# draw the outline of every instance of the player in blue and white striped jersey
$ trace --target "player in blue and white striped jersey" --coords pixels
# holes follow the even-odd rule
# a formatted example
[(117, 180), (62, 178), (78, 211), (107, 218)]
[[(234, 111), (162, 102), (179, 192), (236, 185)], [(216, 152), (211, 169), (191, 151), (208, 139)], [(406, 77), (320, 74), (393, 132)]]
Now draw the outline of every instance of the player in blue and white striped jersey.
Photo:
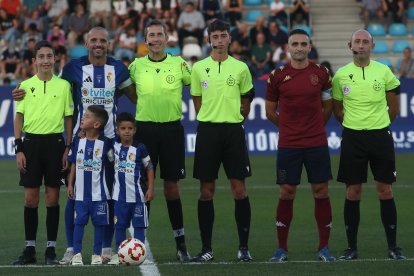
[(110, 199), (106, 183), (105, 171), (106, 163), (113, 161), (113, 152), (111, 140), (101, 135), (100, 130), (105, 126), (108, 119), (108, 114), (104, 109), (98, 106), (89, 106), (84, 115), (81, 121), (81, 126), (85, 133), (85, 138), (80, 138), (76, 137), (72, 145), (71, 150), (68, 156), (68, 160), (71, 164), (67, 194), (69, 198), (75, 201), (74, 241), (74, 255), (72, 259), (72, 265), (83, 265), (82, 257), (81, 253), (84, 228), (90, 216), (94, 227), (95, 231), (92, 260), (91, 265), (97, 265), (102, 264), (101, 253), (104, 230), (104, 226), (109, 224), (109, 213), (107, 200)]
[(134, 238), (138, 239), (145, 243), (145, 230), (148, 226), (148, 215), (146, 202), (153, 200), (154, 186), (154, 169), (148, 152), (144, 144), (134, 141), (134, 135), (136, 130), (134, 117), (129, 113), (120, 113), (117, 118), (117, 126), (116, 131), (120, 138), (120, 142), (115, 142), (114, 146), (115, 172), (115, 181), (113, 195), (113, 199), (115, 202), (114, 214), (115, 228), (115, 238), (116, 248), (118, 248), (119, 244), (126, 239), (126, 230), (131, 222), (134, 229)]

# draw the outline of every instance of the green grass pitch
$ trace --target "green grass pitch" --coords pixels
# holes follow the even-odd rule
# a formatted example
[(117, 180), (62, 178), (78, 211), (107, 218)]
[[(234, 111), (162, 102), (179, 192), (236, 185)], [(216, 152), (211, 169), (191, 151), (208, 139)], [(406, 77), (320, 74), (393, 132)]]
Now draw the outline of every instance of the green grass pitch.
[[(234, 204), (228, 183), (222, 171), (218, 182), (214, 200), (215, 210), (215, 221), (213, 235), (214, 262), (210, 264), (180, 264), (175, 259), (175, 244), (172, 236), (160, 179), (156, 180), (155, 198), (151, 206), (150, 226), (148, 230), (148, 236), (157, 267), (162, 275), (334, 275), (414, 275), (414, 231), (413, 198), (414, 194), (413, 177), (413, 166), (414, 154), (398, 154), (397, 159), (398, 182), (394, 185), (394, 191), (398, 214), (398, 243), (409, 260), (405, 261), (386, 261), (387, 251), (384, 230), (381, 223), (378, 200), (372, 178), (364, 185), (361, 206), (361, 220), (358, 239), (360, 261), (346, 262), (322, 263), (317, 261), (316, 254), (318, 238), (313, 212), (313, 201), (305, 172), (294, 205), (294, 216), (289, 237), (289, 262), (284, 264), (270, 264), (268, 260), (276, 246), (274, 219), (279, 187), (275, 186), (275, 156), (251, 156), (253, 176), (246, 181), (252, 209), (252, 221), (249, 248), (254, 259), (252, 263), (241, 264), (236, 262), (238, 241), (234, 215)], [(37, 243), (38, 266), (13, 268), (8, 265), (21, 253), (24, 243), (23, 210), (23, 189), (18, 186), (18, 175), (14, 160), (0, 160), (0, 275), (12, 274), (17, 275), (139, 275), (139, 270), (134, 267), (44, 267), (43, 255), (46, 242), (43, 187), (39, 212), (39, 225)], [(187, 244), (191, 255), (198, 253), (201, 248), (197, 218), (197, 203), (199, 188), (198, 182), (192, 178), (192, 158), (187, 158), (187, 178), (180, 183), (184, 214)], [(333, 211), (333, 228), (331, 234), (330, 249), (336, 257), (346, 248), (346, 242), (343, 221), (344, 185), (333, 180), (330, 184), (330, 194)], [(65, 239), (63, 214), (66, 196), (64, 188), (61, 192), (61, 217), (59, 230), (57, 252), (60, 258), (65, 249)], [(89, 263), (92, 250), (92, 227), (90, 223), (86, 228), (83, 253), (85, 263)], [(332, 160), (333, 173), (336, 177), (339, 156), (333, 155)]]

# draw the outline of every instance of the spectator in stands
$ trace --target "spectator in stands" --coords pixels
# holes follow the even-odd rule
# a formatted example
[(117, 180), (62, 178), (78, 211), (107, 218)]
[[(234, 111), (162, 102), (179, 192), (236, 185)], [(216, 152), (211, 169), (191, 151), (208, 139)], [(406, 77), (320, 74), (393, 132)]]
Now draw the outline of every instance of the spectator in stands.
[(89, 3), (89, 13), (92, 26), (97, 26), (101, 22), (102, 22), (104, 26), (103, 27), (107, 29), (110, 29), (110, 25), (111, 23), (110, 19), (111, 15), (111, 5), (110, 1), (106, 0), (90, 0)]
[(285, 44), (278, 47), (274, 50), (272, 58), (272, 62), (275, 64), (278, 64), (280, 61), (280, 57), (282, 53), (286, 53), (288, 59), (289, 58), (290, 60), (291, 56), (290, 53), (287, 49), (288, 44)]
[(112, 2), (113, 10), (112, 27), (115, 28), (117, 27), (120, 22), (122, 22), (125, 17), (127, 17), (128, 9), (126, 0), (113, 0)]
[(280, 31), (279, 25), (280, 24), (274, 21), (271, 21), (269, 24), (269, 41), (272, 48), (274, 50), (279, 46), (287, 44), (288, 40), (288, 36), (286, 32), (281, 30)]
[(27, 47), (28, 48), (23, 51), (22, 65), (21, 76), (22, 74), (22, 79), (27, 79), (31, 77), (35, 74), (35, 69), (33, 65), (34, 52), (36, 43), (36, 41), (34, 38), (30, 38), (27, 43)]
[(246, 23), (244, 22), (240, 22), (238, 23), (237, 24), (237, 28), (234, 29), (231, 33), (232, 42), (237, 41), (240, 45), (241, 48), (244, 55), (248, 55), (250, 50), (249, 48), (250, 46), (250, 40), (249, 36), (248, 27)]
[(69, 16), (68, 22), (68, 26), (69, 32), (67, 39), (69, 48), (70, 48), (74, 47), (77, 38), (85, 33), (89, 30), (90, 26), (89, 21), (89, 17), (85, 11), (83, 5), (79, 4), (78, 3), (75, 9), (75, 13)]
[(166, 53), (176, 56), (182, 55), (181, 54), (181, 50), (178, 45), (178, 38), (173, 36), (169, 36), (168, 38), (167, 45), (165, 49)]
[(271, 60), (272, 50), (269, 44), (265, 42), (265, 37), (263, 33), (258, 33), (256, 39), (257, 43), (253, 45), (251, 52), (252, 71), (253, 77), (257, 78), (264, 74), (268, 73), (270, 70), (269, 63)]
[(52, 37), (57, 37), (60, 45), (65, 46), (66, 42), (65, 34), (63, 30), (61, 29), (60, 25), (55, 24), (51, 29), (48, 34), (47, 36), (47, 40), (50, 42), (52, 42)]
[(312, 40), (310, 40), (310, 44), (311, 48), (310, 52), (308, 54), (308, 59), (309, 61), (314, 63), (318, 63), (319, 55), (317, 50), (314, 44), (313, 44)]
[(41, 18), (38, 10), (32, 10), (29, 17), (25, 17), (24, 22), (24, 31), (27, 31), (29, 27), (31, 24), (35, 24), (37, 28), (40, 32), (44, 32), (42, 31), (45, 30), (44, 22), (43, 18)]
[(300, 23), (304, 20), (306, 23), (306, 25), (309, 25), (309, 18), (310, 8), (308, 4), (307, 0), (294, 0), (292, 4), (290, 10), (290, 27), (292, 28), (296, 22), (296, 24), (302, 24)]
[(41, 11), (43, 11), (43, 0), (22, 0), (22, 4), (23, 14), (25, 16), (31, 15), (34, 10)]
[(69, 12), (68, 13), (69, 15), (75, 12), (76, 11), (76, 7), (78, 4), (82, 5), (85, 11), (87, 10), (87, 0), (67, 0), (69, 8)]
[(3, 52), (0, 59), (0, 76), (4, 78), (6, 75), (13, 79), (19, 78), (21, 70), (21, 67), (20, 56), (16, 49), (15, 45), (10, 44)]
[(4, 0), (0, 1), (0, 8), (4, 8), (6, 10), (7, 14), (14, 16), (14, 18), (18, 18), (19, 15), (21, 11), (21, 0)]
[(242, 17), (243, 5), (243, 1), (241, 0), (226, 0), (224, 4), (225, 19), (229, 21), (232, 27), (236, 26), (236, 23), (240, 21)]
[(223, 19), (223, 14), (222, 9), (221, 0), (199, 0), (201, 1), (200, 10), (204, 17), (205, 22), (208, 22), (213, 19)]
[(328, 61), (325, 61), (321, 62), (321, 65), (325, 66), (328, 70), (329, 72), (329, 74), (332, 78), (334, 75), (334, 73), (330, 62)]
[(267, 42), (269, 42), (269, 30), (265, 25), (265, 18), (262, 16), (258, 16), (255, 22), (255, 26), (252, 27), (249, 32), (249, 37), (251, 45), (253, 45), (257, 43), (256, 38), (258, 33), (260, 33), (264, 34), (266, 43)]
[(132, 4), (131, 5), (132, 9), (136, 11), (140, 14), (144, 12), (145, 13), (153, 14), (152, 13), (152, 12), (154, 8), (153, 2), (150, 0), (133, 0)]
[(179, 45), (182, 50), (183, 46), (183, 42), (185, 37), (192, 36), (196, 37), (200, 46), (202, 45), (203, 34), (202, 30), (204, 29), (205, 25), (204, 21), (203, 16), (200, 12), (195, 10), (194, 3), (188, 2), (185, 7), (185, 9), (180, 15), (177, 24), (179, 40)]
[(285, 5), (283, 1), (279, 0), (274, 0), (270, 5), (270, 12), (269, 21), (274, 21), (279, 23), (280, 24), (287, 26), (287, 18), (288, 18), (287, 14), (285, 10)]
[(122, 58), (126, 57), (131, 61), (135, 58), (135, 54), (137, 46), (136, 29), (132, 26), (128, 26), (125, 33), (120, 34), (119, 45), (118, 47), (115, 51), (115, 58), (119, 60), (122, 60)]
[(382, 6), (382, 0), (362, 0), (361, 6), (362, 8), (362, 13), (364, 21), (365, 26), (368, 26), (370, 20), (375, 19), (381, 21), (383, 20), (383, 15), (384, 17)]
[(47, 24), (62, 24), (63, 18), (68, 15), (67, 14), (68, 10), (68, 5), (67, 1), (57, 0), (46, 0), (45, 5), (45, 10), (47, 13), (47, 21), (46, 19)]
[(399, 72), (400, 78), (414, 78), (414, 60), (412, 57), (412, 51), (410, 47), (408, 47), (403, 50), (403, 57), (401, 61), (400, 66)]
[(405, 20), (405, 12), (404, 1), (402, 0), (382, 0), (382, 7), (384, 15), (385, 19), (386, 17), (386, 22), (388, 26), (392, 23), (403, 23)]
[(76, 40), (76, 44), (70, 49), (70, 59), (77, 59), (83, 56), (87, 56), (88, 54), (88, 50), (85, 46), (85, 41), (84, 37), (86, 34), (87, 33), (83, 34), (78, 35), (78, 36)]
[(7, 12), (5, 8), (0, 8), (0, 49), (2, 45), (5, 46), (9, 44), (15, 44), (17, 36), (19, 35), (18, 28), (18, 21), (14, 15), (7, 13)]
[(58, 36), (53, 36), (51, 39), (51, 43), (53, 50), (55, 54), (54, 73), (56, 75), (60, 75), (64, 66), (67, 62), (68, 58), (67, 57), (67, 52), (65, 47), (60, 44), (60, 40)]
[(27, 43), (30, 38), (34, 38), (36, 41), (37, 42), (41, 41), (43, 38), (42, 34), (38, 31), (36, 24), (30, 24), (27, 32), (25, 32), (22, 36), (22, 38), (21, 45), (23, 49), (27, 49)]
[(155, 7), (157, 11), (157, 14), (161, 14), (164, 19), (164, 14), (168, 14), (170, 15), (173, 22), (175, 22), (177, 18), (177, 14), (176, 11), (177, 5), (176, 0), (156, 0), (155, 3)]
[(290, 62), (290, 59), (287, 53), (285, 52), (281, 52), (279, 56), (279, 61), (275, 64), (274, 68), (278, 68), (287, 64)]

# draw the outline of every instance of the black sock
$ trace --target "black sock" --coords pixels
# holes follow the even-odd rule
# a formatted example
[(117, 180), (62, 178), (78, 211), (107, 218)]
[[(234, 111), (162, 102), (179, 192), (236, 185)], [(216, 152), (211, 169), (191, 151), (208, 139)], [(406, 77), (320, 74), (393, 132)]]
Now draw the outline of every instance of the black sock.
[(182, 206), (180, 198), (179, 199), (171, 200), (166, 200), (169, 217), (171, 225), (173, 229), (174, 234), (177, 247), (181, 247), (181, 246), (185, 245), (185, 239), (183, 223), (183, 217)]
[(397, 214), (395, 202), (393, 198), (392, 199), (384, 200), (380, 200), (381, 219), (384, 227), (387, 241), (389, 249), (393, 249), (396, 245), (396, 241), (397, 223)]
[(24, 207), (24, 215), (25, 235), (25, 240), (28, 241), (34, 241), (36, 240), (38, 224), (38, 207), (34, 208)]
[(212, 238), (212, 232), (214, 220), (214, 209), (213, 200), (205, 201), (198, 200), (198, 219), (201, 238), (202, 241), (203, 251), (208, 251), (212, 250), (211, 244)]
[(348, 247), (353, 249), (357, 249), (357, 236), (360, 218), (360, 210), (359, 206), (360, 202), (359, 200), (355, 201), (352, 201), (347, 199), (345, 200), (344, 209), (344, 219), (348, 243)]
[(47, 241), (56, 241), (58, 232), (59, 221), (60, 209), (59, 205), (55, 206), (49, 207), (46, 207), (47, 211), (46, 218)]
[(248, 242), (250, 226), (251, 216), (251, 211), (249, 199), (247, 196), (246, 198), (239, 200), (235, 200), (235, 217), (238, 231), (239, 239), (239, 247), (242, 248), (248, 248)]

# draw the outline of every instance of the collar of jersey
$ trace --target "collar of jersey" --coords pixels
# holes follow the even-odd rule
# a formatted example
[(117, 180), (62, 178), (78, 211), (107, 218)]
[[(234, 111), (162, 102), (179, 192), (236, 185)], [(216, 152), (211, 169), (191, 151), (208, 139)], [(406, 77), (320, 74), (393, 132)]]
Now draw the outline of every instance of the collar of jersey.
[(165, 60), (166, 58), (167, 60), (168, 54), (167, 52), (165, 56), (165, 57), (160, 60), (155, 60), (151, 59), (149, 55), (147, 55), (148, 59), (152, 62), (161, 62)]

